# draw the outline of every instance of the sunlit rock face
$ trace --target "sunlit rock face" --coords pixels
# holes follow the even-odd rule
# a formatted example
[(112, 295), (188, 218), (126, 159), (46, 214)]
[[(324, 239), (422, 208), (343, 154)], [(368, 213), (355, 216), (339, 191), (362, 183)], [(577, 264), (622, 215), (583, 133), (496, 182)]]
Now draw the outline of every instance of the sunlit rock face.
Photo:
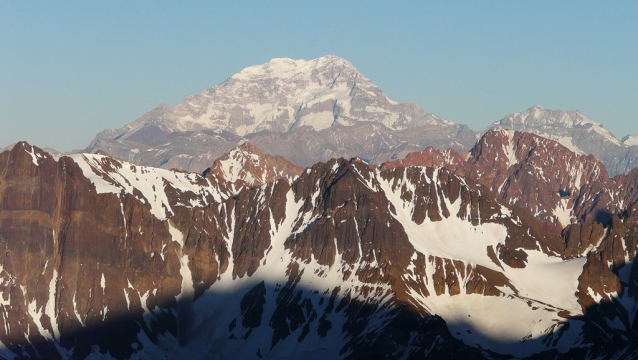
[(598, 123), (578, 111), (551, 110), (535, 104), (526, 111), (509, 115), (489, 126), (487, 130), (500, 129), (507, 129), (536, 134), (556, 141), (573, 151), (580, 154), (591, 154), (601, 161), (611, 175), (626, 173), (638, 166), (638, 143), (636, 135), (624, 137), (622, 142), (602, 126), (603, 124)]
[(205, 171), (206, 176), (233, 183), (243, 182), (250, 186), (259, 186), (280, 179), (287, 179), (292, 182), (304, 169), (297, 166), (280, 156), (271, 156), (263, 153), (256, 147), (249, 143), (244, 143), (216, 160), (209, 169)]
[[(406, 164), (377, 168), (359, 159), (333, 159), (299, 171), (282, 162), (269, 168), (244, 165), (258, 151), (247, 145), (222, 159), (205, 176), (137, 165), (102, 154), (79, 154), (57, 160), (30, 144), (20, 143), (0, 155), (0, 248), (1, 356), (5, 358), (105, 358), (128, 359), (186, 358), (202, 359), (307, 358), (563, 358), (636, 357), (636, 251), (638, 247), (635, 205), (610, 216), (605, 225), (577, 218), (561, 232), (546, 231), (544, 221), (523, 207), (514, 206), (468, 175), (457, 176), (462, 161), (481, 158), (475, 151), (459, 157), (457, 169)], [(232, 158), (245, 166), (243, 175), (234, 173), (222, 163)], [(521, 144), (532, 141), (519, 134), (495, 133), (493, 138), (516, 139)], [(498, 168), (480, 178), (503, 179)]]
[(636, 180), (638, 168), (625, 175), (609, 176), (604, 165), (592, 156), (577, 153), (555, 141), (533, 134), (509, 130), (495, 130), (486, 132), (473, 148), (468, 153), (460, 154), (452, 150), (442, 151), (430, 147), (422, 151), (409, 154), (405, 159), (389, 161), (381, 165), (382, 170), (400, 166), (443, 166), (457, 174), (489, 188), (495, 196), (509, 205), (521, 208), (541, 221), (544, 230), (558, 235), (567, 226), (573, 223), (608, 223), (612, 215), (621, 212), (638, 200), (638, 186)]

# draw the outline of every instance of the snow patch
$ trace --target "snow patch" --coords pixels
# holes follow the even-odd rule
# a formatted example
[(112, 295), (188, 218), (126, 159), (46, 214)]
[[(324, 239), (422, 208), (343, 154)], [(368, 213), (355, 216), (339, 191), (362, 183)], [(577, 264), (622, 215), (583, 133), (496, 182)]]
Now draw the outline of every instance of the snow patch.
[(569, 207), (569, 199), (561, 199), (558, 203), (556, 207), (553, 211), (554, 217), (561, 223), (562, 227), (566, 227), (567, 225), (571, 224), (572, 218), (572, 211)]

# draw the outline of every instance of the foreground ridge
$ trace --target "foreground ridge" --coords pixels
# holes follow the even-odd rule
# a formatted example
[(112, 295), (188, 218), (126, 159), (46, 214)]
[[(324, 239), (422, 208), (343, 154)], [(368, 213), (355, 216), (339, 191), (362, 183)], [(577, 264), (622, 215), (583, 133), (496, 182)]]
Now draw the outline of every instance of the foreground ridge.
[(637, 357), (635, 260), (638, 247), (636, 205), (610, 217), (606, 226), (593, 222), (576, 223), (560, 234), (545, 231), (541, 220), (497, 197), (486, 187), (443, 167), (401, 166), (378, 169), (359, 159), (335, 159), (314, 165), (292, 177), (282, 176), (260, 184), (219, 177), (211, 170), (206, 176), (135, 165), (106, 155), (83, 154), (57, 159), (26, 143), (18, 143), (11, 151), (0, 154), (0, 185), (2, 266), (0, 356), (7, 358), (84, 358), (90, 356), (113, 358), (291, 358), (308, 357), (361, 359), (373, 356), (400, 358), (558, 358)]

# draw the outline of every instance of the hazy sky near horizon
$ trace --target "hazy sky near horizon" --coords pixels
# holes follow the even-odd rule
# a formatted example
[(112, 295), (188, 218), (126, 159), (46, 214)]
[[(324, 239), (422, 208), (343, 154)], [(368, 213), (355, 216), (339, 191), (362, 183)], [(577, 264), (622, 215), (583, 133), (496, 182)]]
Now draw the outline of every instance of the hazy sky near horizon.
[(0, 0), (0, 147), (22, 140), (63, 151), (86, 147), (99, 131), (121, 127), (162, 103), (177, 104), (188, 94), (196, 94), (219, 83), (248, 66), (262, 64), (275, 57), (311, 59), (331, 53), (345, 58), (395, 101), (419, 103), (426, 111), (479, 130), (513, 112), (521, 112), (536, 103), (551, 109), (578, 110), (601, 124), (619, 138), (638, 131), (638, 1), (468, 1), (446, 2), (415, 1), (374, 3), (359, 1), (258, 1), (216, 2), (112, 1), (24, 2)]

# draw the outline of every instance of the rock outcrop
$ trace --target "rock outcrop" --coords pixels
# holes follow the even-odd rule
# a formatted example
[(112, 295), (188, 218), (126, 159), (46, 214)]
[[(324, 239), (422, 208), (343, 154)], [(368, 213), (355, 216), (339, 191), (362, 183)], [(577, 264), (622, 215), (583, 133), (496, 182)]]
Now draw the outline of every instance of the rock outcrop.
[[(598, 242), (592, 241), (602, 230), (594, 224), (572, 225), (570, 234), (591, 234), (566, 243), (560, 235), (545, 230), (542, 221), (492, 194), (489, 188), (442, 167), (398, 166), (379, 169), (359, 159), (335, 159), (309, 167), (293, 179), (284, 177), (256, 186), (240, 186), (224, 178), (139, 166), (101, 154), (80, 154), (56, 160), (30, 144), (19, 143), (9, 152), (0, 153), (0, 320), (0, 356), (7, 358), (84, 358), (90, 356), (121, 359), (180, 358), (387, 358), (587, 358), (637, 355), (635, 328), (635, 260), (636, 250), (635, 207), (620, 215), (612, 215)], [(498, 171), (483, 176), (499, 178)]]
[(303, 172), (303, 168), (297, 166), (280, 156), (275, 157), (262, 153), (258, 148), (251, 144), (246, 142), (215, 161), (211, 167), (204, 172), (205, 177), (213, 178), (231, 183), (242, 182), (249, 186), (258, 186), (281, 179), (287, 179), (291, 182)]
[(386, 169), (398, 166), (418, 165), (423, 166), (443, 166), (458, 174), (487, 187), (500, 199), (512, 206), (520, 207), (543, 222), (545, 231), (557, 234), (569, 224), (584, 222), (588, 223), (597, 222), (606, 224), (613, 214), (619, 213), (638, 200), (637, 169), (625, 175), (618, 175), (612, 178), (608, 176), (605, 166), (591, 155), (586, 156), (576, 153), (556, 142), (533, 134), (508, 130), (488, 131), (468, 153), (461, 155), (453, 150), (442, 151), (430, 148), (420, 152), (409, 154), (405, 159), (386, 162), (380, 168)]
[(636, 136), (627, 136), (621, 141), (603, 127), (603, 125), (592, 120), (578, 111), (552, 110), (544, 108), (538, 105), (534, 105), (524, 112), (509, 115), (489, 126), (487, 130), (502, 129), (508, 129), (536, 134), (556, 141), (573, 151), (580, 154), (591, 154), (603, 163), (611, 175), (626, 173), (638, 166), (638, 145), (635, 141)]

